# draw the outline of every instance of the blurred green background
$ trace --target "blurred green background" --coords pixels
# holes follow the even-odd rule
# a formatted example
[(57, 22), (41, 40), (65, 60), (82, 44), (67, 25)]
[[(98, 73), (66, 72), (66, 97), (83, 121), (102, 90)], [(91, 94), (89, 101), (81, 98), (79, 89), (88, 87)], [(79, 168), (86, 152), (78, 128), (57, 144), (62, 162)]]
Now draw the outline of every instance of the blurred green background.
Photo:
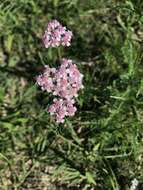
[[(7, 190), (86, 190), (131, 190), (132, 180), (136, 178), (140, 183), (136, 189), (143, 190), (143, 60), (142, 56), (143, 48), (143, 0), (44, 0), (1, 0), (0, 3), (0, 190)], [(63, 48), (63, 57), (74, 59), (84, 76), (84, 88), (77, 99), (77, 104), (78, 110), (75, 116), (67, 119), (64, 124), (57, 125), (49, 115), (46, 110), (52, 98), (47, 93), (43, 93), (35, 84), (35, 78), (41, 71), (45, 64), (52, 66), (57, 65), (58, 61), (57, 53), (55, 49), (44, 49), (41, 38), (47, 24), (52, 19), (57, 19), (70, 30), (72, 30), (74, 35), (71, 47)]]

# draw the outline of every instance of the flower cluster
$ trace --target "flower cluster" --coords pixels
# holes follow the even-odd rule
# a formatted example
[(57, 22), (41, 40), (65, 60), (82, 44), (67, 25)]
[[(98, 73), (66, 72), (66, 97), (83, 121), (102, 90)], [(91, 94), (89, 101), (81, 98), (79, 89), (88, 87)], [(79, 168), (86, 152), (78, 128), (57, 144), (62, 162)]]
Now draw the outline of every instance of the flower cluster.
[[(57, 97), (53, 100), (53, 103), (49, 106), (48, 111), (51, 115), (54, 115), (57, 122), (58, 123), (63, 123), (66, 116), (72, 116), (74, 115), (76, 111), (76, 107), (74, 105), (75, 102), (74, 99), (78, 95), (78, 91), (82, 88), (83, 88), (82, 81), (83, 76), (80, 72), (75, 64), (69, 59), (62, 59), (61, 64), (58, 68), (50, 68), (49, 66), (45, 66), (43, 73), (36, 78), (36, 81), (43, 91), (47, 91), (48, 93), (52, 93), (52, 94)], [(72, 32), (66, 29), (67, 28), (63, 26), (56, 20), (54, 20), (49, 23), (48, 24), (47, 28), (43, 36), (43, 42), (46, 48), (51, 47), (57, 47), (61, 45), (66, 46), (70, 46), (71, 39), (72, 37)]]
[(53, 100), (53, 104), (51, 105), (50, 106), (48, 110), (48, 111), (51, 115), (55, 115), (56, 120), (58, 123), (62, 123), (64, 122), (64, 118), (67, 116), (72, 116), (74, 115), (76, 111), (76, 107), (74, 105), (74, 101), (73, 99), (69, 100), (63, 99), (61, 98), (57, 99), (57, 98)]
[(51, 47), (57, 47), (61, 45), (66, 46), (70, 46), (70, 44), (72, 36), (72, 32), (66, 29), (67, 28), (63, 26), (56, 20), (52, 20), (54, 21), (49, 22), (47, 27), (45, 31), (42, 40), (43, 38), (43, 42), (46, 48)]
[(72, 63), (72, 60), (68, 59), (63, 59), (59, 68), (58, 69), (52, 68), (48, 67), (50, 66), (45, 66), (45, 70), (44, 70), (43, 74), (39, 75), (36, 80), (38, 85), (40, 86), (43, 91), (51, 92), (54, 94), (52, 95), (56, 95), (62, 98), (68, 99), (72, 99), (73, 97), (77, 97), (77, 94), (80, 89), (83, 88), (82, 81), (83, 76), (79, 71), (76, 65)]
[(54, 95), (57, 95), (61, 97), (66, 99), (70, 99), (74, 97), (77, 97), (77, 92), (83, 87), (82, 82), (83, 75), (80, 73), (76, 65), (72, 63), (72, 60), (68, 59), (63, 59), (60, 67), (57, 72), (55, 76), (56, 78), (56, 87), (54, 93)]
[(44, 91), (44, 90), (48, 92), (52, 92), (54, 88), (54, 84), (53, 81), (54, 83), (53, 77), (55, 73), (56, 69), (54, 68), (50, 68), (49, 66), (45, 66), (45, 70), (44, 70), (43, 74), (39, 75), (36, 79), (37, 84), (40, 86), (43, 91)]
[(40, 86), (42, 90), (49, 92), (50, 92), (54, 95), (58, 96), (59, 98), (50, 106), (49, 111), (51, 114), (55, 114), (57, 122), (63, 122), (65, 116), (73, 116), (76, 110), (77, 109), (73, 106), (74, 102), (73, 98), (78, 96), (77, 95), (78, 91), (82, 88), (83, 88), (82, 81), (83, 76), (79, 71), (76, 65), (69, 59), (63, 59), (59, 68), (57, 68), (57, 69), (46, 66), (44, 71), (43, 74), (39, 75), (36, 80), (38, 85)]
[(135, 178), (131, 181), (131, 185), (130, 190), (136, 190), (138, 185), (139, 185), (139, 181)]

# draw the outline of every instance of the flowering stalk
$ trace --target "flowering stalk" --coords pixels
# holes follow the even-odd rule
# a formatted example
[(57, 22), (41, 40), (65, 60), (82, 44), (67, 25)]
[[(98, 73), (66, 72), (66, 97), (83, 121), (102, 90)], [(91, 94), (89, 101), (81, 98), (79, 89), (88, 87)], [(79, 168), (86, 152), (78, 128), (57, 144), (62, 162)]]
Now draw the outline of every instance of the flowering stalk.
[(62, 58), (61, 47), (58, 47), (57, 50), (58, 56), (61, 61)]
[(71, 44), (72, 32), (63, 27), (58, 21), (54, 20), (49, 23), (45, 32), (43, 36), (43, 42), (46, 48), (51, 47), (58, 47), (58, 52), (59, 58), (61, 61), (61, 65), (57, 68), (50, 68), (49, 66), (45, 66), (45, 68), (42, 74), (38, 76), (36, 80), (38, 85), (40, 86), (43, 91), (46, 91), (56, 97), (53, 101), (53, 104), (49, 106), (48, 111), (51, 115), (54, 115), (57, 122), (59, 123), (63, 123), (66, 116), (73, 116), (77, 110), (75, 106), (75, 102), (74, 98), (78, 96), (78, 92), (82, 87), (83, 89), (82, 80), (83, 76), (78, 69), (76, 65), (77, 64), (74, 64), (72, 60), (68, 59), (61, 59), (60, 47), (60, 45), (64, 46), (68, 46)]

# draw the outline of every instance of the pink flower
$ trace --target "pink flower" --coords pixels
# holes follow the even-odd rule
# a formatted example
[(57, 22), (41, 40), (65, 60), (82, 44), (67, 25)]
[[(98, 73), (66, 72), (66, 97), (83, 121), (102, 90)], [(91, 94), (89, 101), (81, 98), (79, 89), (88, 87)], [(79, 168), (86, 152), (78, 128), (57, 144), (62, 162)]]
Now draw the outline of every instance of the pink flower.
[(55, 74), (56, 82), (54, 90), (55, 94), (63, 98), (70, 99), (77, 96), (78, 91), (82, 88), (83, 88), (82, 81), (83, 76), (79, 71), (76, 65), (72, 63), (72, 60), (67, 59), (63, 59), (61, 63), (61, 65)]
[(62, 98), (68, 99), (72, 99), (73, 97), (77, 97), (77, 94), (80, 89), (83, 88), (82, 81), (83, 76), (78, 69), (76, 65), (72, 63), (72, 60), (67, 59), (63, 59), (60, 67), (56, 69), (52, 68), (50, 68), (47, 66), (46, 65), (44, 73), (37, 77), (37, 84), (42, 88), (40, 89), (45, 90), (48, 92), (52, 92), (54, 96), (55, 95), (56, 95)]
[(66, 29), (67, 28), (63, 26), (56, 20), (52, 20), (54, 21), (49, 22), (42, 38), (44, 44), (46, 48), (51, 47), (57, 47), (61, 45), (66, 46), (70, 46), (70, 44), (72, 36), (72, 32)]
[(71, 31), (67, 31), (64, 35), (62, 39), (62, 45), (65, 46), (70, 46), (70, 42), (72, 37), (72, 32)]
[(74, 105), (74, 97), (77, 97), (78, 93), (78, 91), (82, 88), (83, 88), (82, 82), (83, 76), (80, 72), (75, 64), (69, 59), (63, 59), (60, 66), (57, 69), (48, 67), (49, 66), (45, 66), (45, 69), (43, 73), (37, 77), (37, 83), (41, 88), (43, 90), (49, 92), (58, 97), (59, 98), (54, 99), (53, 104), (49, 107), (48, 111), (50, 114), (55, 116), (57, 122), (59, 123), (63, 123), (66, 116), (72, 116), (74, 115), (76, 111), (76, 107)]
[[(74, 64), (72, 60), (68, 59), (63, 59), (60, 66), (56, 69), (57, 68), (50, 68), (49, 66), (45, 66), (43, 73), (39, 75), (36, 79), (36, 83), (40, 86), (43, 91), (46, 91), (57, 97), (53, 100), (53, 103), (49, 106), (48, 111), (52, 116), (53, 114), (55, 118), (57, 123), (63, 123), (66, 117), (69, 116), (74, 116), (75, 113), (77, 109), (74, 105), (75, 103), (74, 98), (78, 96), (78, 91), (83, 88), (82, 82), (83, 76), (78, 69), (76, 65), (77, 64)], [(57, 47), (61, 45), (64, 46), (70, 46), (71, 44), (71, 40), (73, 35), (71, 31), (66, 29), (66, 27), (61, 25), (57, 20), (51, 20), (53, 21), (49, 22), (45, 31), (42, 38), (44, 45), (46, 48), (51, 47)]]
[(45, 66), (45, 69), (43, 74), (39, 75), (36, 79), (36, 83), (40, 86), (43, 91), (52, 92), (54, 88), (54, 83), (53, 76), (56, 71), (55, 68), (50, 68), (47, 66)]
[(58, 98), (60, 99), (54, 99), (54, 101), (52, 105), (51, 104), (48, 110), (48, 112), (52, 115), (54, 115), (57, 122), (58, 123), (63, 123), (66, 116), (72, 116), (74, 115), (76, 111), (76, 107), (74, 106), (74, 102), (73, 100), (69, 100)]

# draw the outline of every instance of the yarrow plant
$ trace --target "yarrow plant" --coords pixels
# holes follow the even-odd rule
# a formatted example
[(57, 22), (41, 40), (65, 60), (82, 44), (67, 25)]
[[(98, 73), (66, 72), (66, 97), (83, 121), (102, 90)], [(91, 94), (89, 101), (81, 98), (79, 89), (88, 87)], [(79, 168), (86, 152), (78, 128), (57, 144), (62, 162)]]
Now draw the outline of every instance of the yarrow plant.
[[(78, 69), (71, 59), (65, 59), (65, 58), (61, 60), (61, 64), (59, 67), (55, 68), (50, 68), (50, 67), (46, 65), (42, 74), (39, 75), (36, 79), (37, 84), (40, 86), (43, 91), (47, 91), (48, 93), (52, 93), (53, 96), (56, 96), (53, 101), (53, 104), (49, 106), (48, 111), (50, 114), (55, 116), (56, 122), (61, 123), (63, 123), (66, 116), (73, 116), (77, 110), (75, 106), (75, 102), (74, 98), (78, 96), (78, 91), (83, 88), (82, 82), (83, 76)], [(48, 26), (43, 37), (43, 42), (46, 48), (49, 47), (55, 47), (61, 45), (69, 46), (71, 41), (72, 33), (71, 31), (66, 30), (66, 27), (63, 27), (58, 21), (54, 20), (48, 24)]]

